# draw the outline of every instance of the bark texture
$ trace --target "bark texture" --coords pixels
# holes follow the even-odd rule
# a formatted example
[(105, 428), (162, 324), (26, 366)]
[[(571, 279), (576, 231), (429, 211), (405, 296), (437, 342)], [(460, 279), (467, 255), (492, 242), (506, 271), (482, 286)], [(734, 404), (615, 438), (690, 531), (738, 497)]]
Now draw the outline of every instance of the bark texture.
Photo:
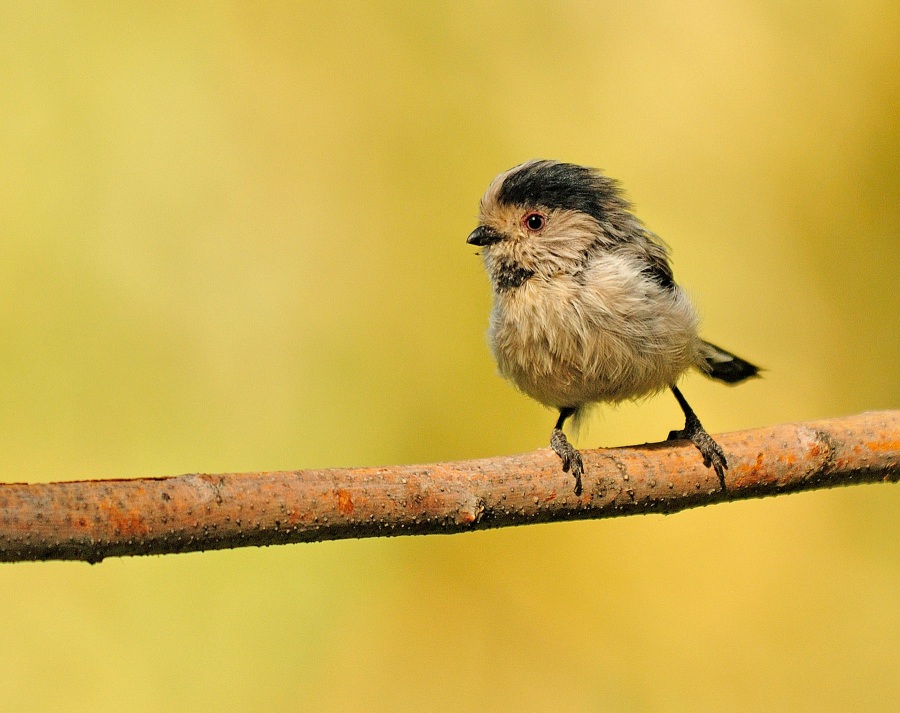
[(159, 554), (347, 538), (458, 532), (543, 522), (673, 512), (703, 505), (813, 489), (900, 479), (900, 411), (886, 411), (813, 422), (781, 425), (716, 436), (730, 463), (723, 491), (713, 470), (705, 468), (695, 446), (686, 442), (652, 444), (600, 450), (582, 450), (585, 467), (583, 494), (574, 496), (572, 476), (561, 471), (559, 458), (549, 448), (526, 454), (468, 461), (404, 466), (208, 475), (192, 474), (175, 477), (26, 484), (0, 484), (0, 561), (68, 559), (96, 562), (111, 556)]

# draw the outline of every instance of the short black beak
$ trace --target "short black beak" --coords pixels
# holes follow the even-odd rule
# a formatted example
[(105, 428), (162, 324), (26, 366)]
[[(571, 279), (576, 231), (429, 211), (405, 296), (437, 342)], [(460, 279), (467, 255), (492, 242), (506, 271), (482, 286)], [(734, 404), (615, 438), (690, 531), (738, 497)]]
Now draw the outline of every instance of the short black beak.
[(504, 237), (492, 229), (486, 226), (479, 226), (471, 232), (467, 239), (467, 243), (478, 246), (486, 246), (501, 241)]

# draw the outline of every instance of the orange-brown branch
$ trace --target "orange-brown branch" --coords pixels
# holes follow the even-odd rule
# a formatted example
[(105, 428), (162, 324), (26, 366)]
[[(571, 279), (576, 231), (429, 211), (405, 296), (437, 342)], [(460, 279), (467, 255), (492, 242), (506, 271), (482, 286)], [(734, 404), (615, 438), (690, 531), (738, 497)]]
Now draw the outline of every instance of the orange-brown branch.
[(813, 422), (777, 426), (717, 436), (731, 463), (723, 492), (714, 472), (704, 467), (693, 444), (665, 443), (583, 452), (585, 462), (584, 493), (576, 498), (571, 477), (561, 472), (557, 456), (548, 449), (522, 455), (451, 463), (388, 467), (213, 475), (187, 475), (165, 478), (0, 485), (0, 561), (75, 559), (96, 562), (110, 556), (158, 554), (258, 545), (406, 534), (449, 533), (550, 521), (610, 517), (644, 513), (668, 513), (708, 504), (818, 488), (900, 479), (900, 410)]

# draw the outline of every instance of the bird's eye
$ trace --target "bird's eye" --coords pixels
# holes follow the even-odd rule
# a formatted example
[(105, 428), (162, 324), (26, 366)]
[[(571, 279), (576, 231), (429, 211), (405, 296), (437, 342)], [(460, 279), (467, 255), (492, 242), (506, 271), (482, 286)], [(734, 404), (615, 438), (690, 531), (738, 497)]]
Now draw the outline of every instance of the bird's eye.
[(537, 232), (543, 229), (547, 220), (541, 213), (533, 212), (526, 215), (523, 220), (524, 225), (530, 232)]

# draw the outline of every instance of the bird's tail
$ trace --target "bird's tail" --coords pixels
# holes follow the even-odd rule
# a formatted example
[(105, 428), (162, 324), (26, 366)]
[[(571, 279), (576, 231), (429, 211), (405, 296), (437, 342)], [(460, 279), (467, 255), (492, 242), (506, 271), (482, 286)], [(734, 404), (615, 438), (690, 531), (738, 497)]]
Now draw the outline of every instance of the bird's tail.
[(703, 357), (706, 367), (704, 371), (708, 377), (730, 384), (736, 384), (748, 379), (759, 375), (760, 368), (742, 359), (731, 353), (708, 342), (704, 342), (704, 350)]

